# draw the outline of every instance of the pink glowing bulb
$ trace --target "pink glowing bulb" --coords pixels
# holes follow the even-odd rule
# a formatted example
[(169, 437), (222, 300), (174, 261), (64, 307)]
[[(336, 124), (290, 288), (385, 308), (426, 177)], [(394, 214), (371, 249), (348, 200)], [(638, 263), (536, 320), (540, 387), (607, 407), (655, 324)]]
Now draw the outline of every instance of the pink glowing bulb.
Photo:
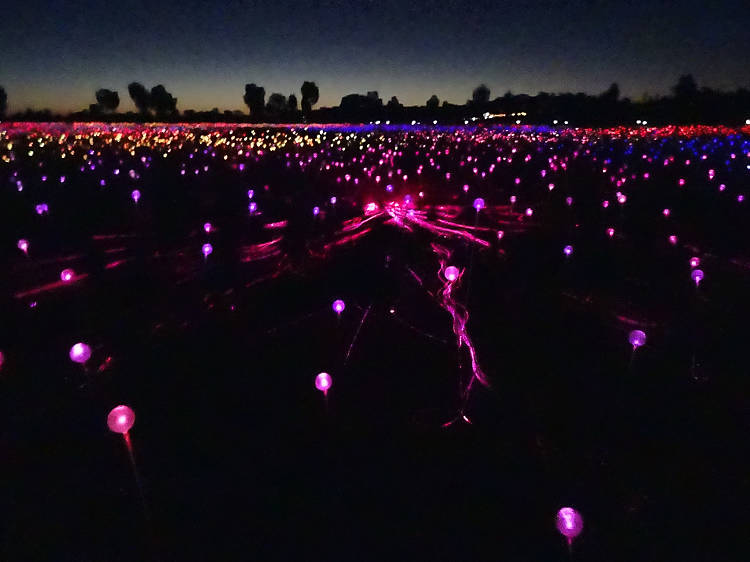
[(689, 259), (690, 266), (691, 268), (695, 268), (699, 266), (700, 264), (700, 259), (697, 257), (693, 257)]
[(668, 208), (664, 208), (662, 212), (664, 217), (669, 217), (671, 213), (670, 209)]
[(685, 184), (685, 179), (681, 178), (678, 181), (678, 185), (680, 186), (684, 186)]
[(610, 228), (607, 229), (607, 235), (611, 238), (613, 237), (615, 233), (615, 229), (610, 227)]
[(454, 266), (447, 266), (444, 273), (446, 279), (451, 282), (454, 282), (459, 276), (459, 269)]
[(210, 222), (206, 222), (203, 226), (204, 231), (208, 234), (212, 232), (213, 230), (213, 226)]
[(71, 281), (75, 275), (73, 270), (68, 268), (63, 270), (60, 275), (61, 280), (66, 283)]
[(248, 206), (248, 209), (250, 213), (255, 213), (257, 209), (257, 204), (255, 201), (251, 201)]
[(497, 237), (498, 239), (502, 239), (504, 236), (504, 231), (502, 230), (498, 230), (497, 233)]
[(485, 208), (485, 202), (483, 198), (476, 198), (473, 203), (473, 207), (475, 208), (478, 213), (480, 210)]
[(332, 377), (328, 373), (322, 372), (316, 376), (315, 381), (315, 387), (325, 395), (330, 388), (332, 384)]
[(107, 417), (107, 423), (109, 430), (115, 433), (127, 434), (134, 424), (135, 418), (134, 411), (129, 407), (125, 405), (119, 405), (111, 410)]
[(316, 206), (314, 207), (312, 212), (314, 216), (318, 216), (320, 212), (320, 207)]
[(566, 245), (563, 250), (563, 251), (566, 256), (570, 256), (573, 252), (573, 247), (570, 245)]
[(28, 252), (29, 244), (27, 240), (23, 239), (19, 239), (17, 243), (17, 248), (26, 254), (28, 254)]
[(511, 195), (510, 199), (510, 203), (513, 204), (515, 204), (517, 200), (517, 197), (515, 195)]
[(568, 206), (572, 206), (573, 202), (573, 198), (569, 196), (567, 197), (566, 198), (566, 205)]
[(204, 257), (205, 258), (207, 258), (213, 251), (212, 245), (209, 243), (207, 243), (202, 246), (202, 250), (201, 250)]
[(634, 330), (629, 333), (628, 340), (633, 347), (635, 349), (644, 345), (645, 345), (647, 338), (645, 332), (638, 330)]
[(253, 189), (249, 189), (247, 193), (248, 199), (252, 199), (254, 196), (254, 191)]
[(464, 184), (463, 186), (463, 190), (464, 192), (468, 192), (469, 190), (469, 186), (468, 184)]
[(332, 308), (337, 315), (339, 315), (344, 311), (345, 307), (345, 303), (342, 299), (338, 299), (333, 302), (332, 307)]
[(677, 244), (678, 240), (677, 236), (675, 235), (670, 235), (668, 238), (670, 244), (675, 245)]
[(570, 507), (563, 507), (557, 512), (556, 525), (558, 530), (567, 540), (569, 544), (583, 531), (583, 520), (581, 515), (574, 509)]
[(533, 209), (531, 208), (527, 208), (525, 211), (526, 216), (531, 217), (533, 214)]
[(691, 278), (695, 283), (697, 287), (702, 280), (703, 280), (704, 276), (704, 272), (700, 269), (694, 269), (691, 273)]
[(137, 189), (132, 191), (131, 196), (134, 202), (137, 204), (141, 196), (141, 192)]
[(82, 342), (78, 342), (72, 346), (69, 352), (69, 356), (72, 361), (81, 364), (83, 364), (87, 362), (91, 355), (91, 348), (86, 344)]

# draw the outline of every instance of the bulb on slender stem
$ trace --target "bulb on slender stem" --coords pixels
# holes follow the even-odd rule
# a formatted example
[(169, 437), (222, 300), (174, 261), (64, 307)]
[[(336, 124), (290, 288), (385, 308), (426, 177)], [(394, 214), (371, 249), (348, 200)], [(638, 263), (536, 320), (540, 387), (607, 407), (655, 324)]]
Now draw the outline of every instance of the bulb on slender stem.
[(568, 507), (563, 507), (557, 512), (556, 524), (558, 531), (566, 538), (569, 545), (573, 543), (571, 542), (583, 531), (583, 520), (581, 515), (574, 508)]
[(315, 385), (316, 389), (322, 392), (326, 395), (332, 384), (332, 378), (328, 373), (322, 372), (316, 376), (315, 381)]
[(485, 208), (485, 202), (483, 198), (476, 198), (473, 203), (473, 207), (475, 208), (477, 212)]
[(647, 338), (645, 332), (638, 330), (634, 330), (629, 333), (628, 341), (632, 345), (634, 350), (646, 344)]
[(72, 361), (81, 364), (85, 364), (91, 356), (91, 350), (90, 346), (83, 342), (79, 342), (72, 346), (69, 352), (69, 356)]
[(202, 253), (204, 257), (205, 258), (206, 258), (213, 252), (213, 248), (211, 244), (207, 243), (202, 246)]
[(332, 304), (332, 308), (336, 314), (340, 316), (343, 311), (344, 311), (345, 307), (345, 303), (344, 301), (340, 299), (336, 299)]
[(444, 272), (445, 277), (448, 281), (453, 282), (459, 277), (459, 269), (454, 266), (447, 266)]
[(107, 418), (107, 424), (111, 432), (126, 435), (133, 425), (134, 425), (135, 417), (134, 411), (129, 407), (125, 405), (119, 405), (111, 410)]
[(28, 251), (29, 245), (28, 241), (25, 239), (19, 239), (17, 243), (17, 248), (23, 252), (24, 252), (24, 254), (28, 255)]
[(696, 286), (697, 287), (703, 279), (704, 277), (704, 272), (700, 269), (694, 269), (691, 273), (691, 277), (694, 282), (695, 282)]
[(138, 203), (140, 198), (141, 198), (141, 192), (137, 189), (132, 191), (131, 196), (133, 200), (136, 204)]

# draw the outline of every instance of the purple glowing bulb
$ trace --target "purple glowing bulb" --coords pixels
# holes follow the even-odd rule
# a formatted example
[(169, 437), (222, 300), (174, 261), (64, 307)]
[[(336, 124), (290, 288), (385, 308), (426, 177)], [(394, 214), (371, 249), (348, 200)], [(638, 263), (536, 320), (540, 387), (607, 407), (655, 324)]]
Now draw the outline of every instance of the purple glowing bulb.
[(566, 202), (567, 206), (572, 206), (573, 202), (573, 198), (569, 196), (567, 197), (566, 198)]
[(694, 269), (691, 273), (691, 278), (695, 283), (697, 287), (702, 280), (703, 280), (704, 276), (704, 272), (700, 269)]
[(72, 346), (69, 352), (69, 356), (72, 361), (81, 364), (85, 364), (91, 356), (91, 348), (86, 344), (82, 342), (78, 342)]
[(558, 530), (567, 540), (569, 544), (583, 531), (583, 520), (581, 515), (574, 508), (568, 507), (563, 507), (557, 512), (556, 525)]
[(107, 423), (109, 430), (115, 433), (127, 434), (134, 424), (135, 418), (134, 411), (129, 407), (125, 405), (119, 405), (111, 410), (107, 418)]
[(257, 204), (255, 201), (251, 201), (248, 206), (248, 209), (250, 213), (255, 213), (257, 209)]
[(317, 216), (320, 212), (320, 207), (316, 206), (314, 207), (312, 212), (314, 216)]
[(213, 230), (213, 226), (210, 222), (206, 222), (203, 226), (204, 231), (208, 234), (212, 232)]
[(332, 308), (337, 315), (339, 315), (343, 312), (345, 308), (345, 304), (343, 300), (339, 299), (338, 299), (333, 302), (332, 307)]
[(322, 372), (316, 376), (315, 381), (315, 387), (325, 395), (330, 388), (332, 384), (332, 378), (328, 373)]
[(247, 193), (248, 199), (252, 199), (254, 196), (254, 191), (253, 189), (249, 189)]
[(629, 343), (633, 346), (633, 349), (635, 349), (644, 345), (645, 345), (647, 338), (645, 332), (638, 330), (634, 330), (629, 333), (628, 339)]
[(447, 266), (444, 273), (446, 279), (451, 282), (454, 282), (459, 276), (459, 269), (454, 266)]
[(73, 270), (68, 268), (62, 271), (60, 275), (61, 280), (66, 283), (71, 281), (75, 275)]
[(204, 257), (205, 258), (207, 258), (213, 251), (212, 245), (209, 243), (207, 243), (202, 246), (202, 250), (201, 250)]
[(566, 256), (570, 256), (573, 252), (573, 247), (570, 245), (566, 245), (563, 250), (563, 251)]
[(131, 196), (136, 205), (141, 197), (141, 192), (137, 189), (132, 191)]
[(17, 243), (17, 245), (18, 249), (28, 255), (28, 251), (29, 245), (28, 241), (25, 239), (19, 239)]
[(485, 208), (485, 202), (483, 198), (476, 198), (473, 203), (473, 207), (475, 208), (478, 213), (480, 210)]

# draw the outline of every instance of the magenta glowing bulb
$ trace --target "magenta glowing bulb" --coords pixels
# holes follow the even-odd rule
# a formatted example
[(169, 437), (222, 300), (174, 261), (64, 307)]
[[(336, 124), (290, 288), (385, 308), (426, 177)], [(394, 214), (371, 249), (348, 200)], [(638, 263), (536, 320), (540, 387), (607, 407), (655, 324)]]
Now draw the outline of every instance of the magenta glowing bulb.
[(557, 512), (556, 525), (558, 530), (567, 540), (569, 544), (583, 531), (583, 520), (581, 515), (574, 509), (570, 507), (563, 507)]
[(504, 231), (502, 230), (498, 230), (497, 234), (497, 238), (500, 239), (502, 239), (504, 236)]
[(525, 211), (526, 216), (531, 217), (533, 214), (533, 209), (531, 208), (527, 208)]
[(675, 245), (677, 244), (678, 239), (676, 235), (670, 235), (668, 239), (670, 244)]
[(203, 226), (204, 231), (208, 234), (212, 232), (213, 230), (213, 226), (210, 222), (206, 222)]
[(107, 423), (109, 430), (115, 433), (127, 434), (134, 424), (135, 418), (134, 411), (129, 407), (125, 405), (119, 405), (111, 410), (107, 418)]
[(141, 196), (141, 195), (140, 191), (136, 189), (132, 191), (131, 196), (134, 202), (137, 204)]
[(453, 282), (458, 278), (459, 274), (459, 269), (454, 266), (447, 266), (444, 273), (446, 279), (451, 282)]
[(570, 197), (566, 197), (566, 202), (567, 206), (572, 206), (573, 202), (573, 198), (569, 196)]
[(17, 243), (17, 245), (18, 249), (22, 251), (26, 254), (28, 254), (29, 242), (25, 239), (19, 239)]
[(700, 264), (700, 259), (697, 257), (693, 257), (689, 259), (690, 266), (691, 268), (695, 268), (699, 266)]
[(60, 277), (63, 282), (69, 282), (73, 279), (74, 275), (74, 271), (72, 269), (66, 268), (68, 269), (65, 269), (61, 272)]
[(669, 217), (671, 213), (670, 209), (668, 208), (664, 208), (662, 212), (664, 217)]
[(570, 245), (566, 245), (563, 250), (563, 251), (566, 256), (570, 256), (571, 255), (573, 251), (573, 247)]
[(207, 258), (213, 251), (212, 245), (209, 243), (207, 243), (202, 246), (202, 250), (201, 250), (204, 257), (205, 258)]
[(615, 233), (615, 229), (610, 227), (610, 228), (607, 229), (607, 235), (611, 238), (613, 237)]
[(257, 203), (253, 201), (251, 201), (248, 206), (248, 209), (250, 213), (255, 213), (257, 209)]
[(647, 338), (645, 332), (638, 330), (634, 330), (629, 333), (628, 340), (633, 347), (635, 349), (644, 345), (645, 345)]
[(72, 346), (69, 352), (69, 356), (72, 361), (81, 364), (83, 364), (87, 362), (91, 355), (91, 348), (86, 344), (82, 342), (78, 342)]
[(339, 315), (343, 312), (345, 308), (345, 304), (343, 300), (339, 299), (338, 299), (333, 302), (332, 307), (332, 308), (337, 315)]
[(247, 193), (248, 199), (252, 199), (254, 196), (254, 191), (253, 189), (249, 189)]
[(700, 269), (694, 269), (691, 273), (691, 278), (695, 283), (697, 287), (702, 280), (703, 280), (704, 276), (704, 272)]
[(517, 197), (515, 195), (511, 195), (510, 199), (510, 203), (513, 204), (515, 204), (517, 200)]
[(316, 376), (315, 381), (315, 386), (317, 389), (327, 395), (327, 392), (330, 388), (332, 384), (332, 378), (328, 373), (322, 372)]
[(476, 198), (473, 203), (473, 207), (475, 208), (477, 212), (485, 208), (485, 202), (483, 198)]
[(312, 211), (314, 216), (317, 216), (320, 212), (320, 208), (318, 206), (314, 206), (316, 207), (313, 207), (313, 211)]

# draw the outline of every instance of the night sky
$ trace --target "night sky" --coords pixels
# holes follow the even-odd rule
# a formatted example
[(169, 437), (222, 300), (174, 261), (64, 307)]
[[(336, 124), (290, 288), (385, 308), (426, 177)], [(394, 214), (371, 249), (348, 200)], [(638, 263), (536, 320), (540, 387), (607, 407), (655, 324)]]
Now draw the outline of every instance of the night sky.
[(664, 95), (680, 74), (691, 71), (700, 85), (726, 89), (750, 86), (750, 2), (743, 0), (614, 2), (594, 0), (547, 1), (365, 0), (270, 1), (236, 0), (147, 0), (113, 2), (100, 0), (6, 0), (0, 4), (0, 83), (8, 92), (10, 111), (47, 108), (63, 112), (82, 109), (94, 102), (94, 91), (101, 86), (120, 91), (120, 111), (134, 108), (126, 90), (130, 81), (141, 81), (147, 88), (162, 82), (178, 100), (178, 109), (243, 109), (244, 84), (252, 81), (265, 87), (266, 92), (297, 93), (303, 80), (315, 80), (321, 91), (319, 106), (338, 105), (342, 95), (376, 89), (385, 101), (395, 94), (403, 104), (424, 104), (431, 94), (455, 103), (464, 103), (477, 83), (486, 82), (495, 97), (510, 90), (516, 93), (579, 91), (598, 93), (617, 80), (623, 94), (638, 99), (645, 92)]

